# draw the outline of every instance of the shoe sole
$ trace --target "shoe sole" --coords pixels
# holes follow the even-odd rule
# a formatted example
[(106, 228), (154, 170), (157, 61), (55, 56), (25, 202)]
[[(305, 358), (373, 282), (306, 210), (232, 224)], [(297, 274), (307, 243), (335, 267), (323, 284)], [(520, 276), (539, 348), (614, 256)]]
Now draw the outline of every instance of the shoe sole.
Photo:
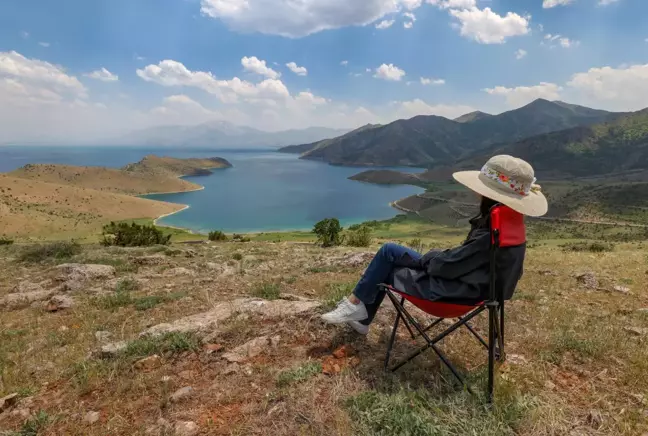
[(350, 321), (352, 322), (347, 322), (348, 327), (349, 326), (359, 334), (363, 335), (367, 335), (369, 331), (369, 327), (359, 323), (360, 322), (354, 321)]
[(367, 313), (363, 313), (365, 314), (358, 315), (341, 320), (332, 321), (328, 319), (323, 315), (321, 318), (323, 321), (329, 324), (342, 324), (354, 321), (358, 322), (367, 319), (368, 315)]

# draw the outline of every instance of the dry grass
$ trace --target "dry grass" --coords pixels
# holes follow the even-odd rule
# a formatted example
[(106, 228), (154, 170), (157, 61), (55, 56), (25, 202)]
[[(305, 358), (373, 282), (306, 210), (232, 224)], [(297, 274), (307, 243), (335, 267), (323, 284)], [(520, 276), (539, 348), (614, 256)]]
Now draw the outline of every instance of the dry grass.
[[(280, 344), (232, 370), (220, 352), (206, 353), (194, 337), (168, 337), (157, 341), (139, 340), (117, 359), (88, 359), (88, 353), (100, 346), (94, 332), (111, 331), (113, 340), (134, 339), (149, 326), (207, 310), (218, 302), (256, 293), (274, 297), (275, 284), (285, 293), (320, 299), (331, 304), (348, 292), (363, 269), (337, 266), (333, 259), (349, 252), (348, 248), (321, 249), (301, 244), (252, 242), (246, 245), (221, 243), (192, 246), (198, 255), (186, 257), (180, 252), (160, 265), (128, 267), (131, 256), (146, 254), (148, 250), (89, 247), (71, 260), (97, 260), (119, 266), (119, 281), (96, 283), (72, 294), (78, 303), (72, 309), (48, 314), (38, 307), (3, 312), (0, 330), (0, 395), (18, 391), (34, 416), (27, 423), (16, 416), (0, 415), (0, 428), (19, 431), (30, 426), (39, 427), (40, 434), (141, 435), (159, 419), (196, 421), (204, 435), (508, 435), (639, 435), (648, 430), (648, 346), (648, 337), (627, 332), (626, 327), (648, 328), (648, 316), (637, 310), (648, 307), (648, 294), (644, 287), (647, 256), (639, 244), (617, 244), (613, 253), (566, 252), (552, 243), (529, 249), (526, 274), (507, 310), (507, 362), (500, 368), (495, 409), (487, 411), (482, 398), (466, 395), (431, 353), (407, 365), (398, 374), (385, 374), (381, 368), (393, 313), (386, 303), (366, 339), (344, 328), (324, 326), (313, 313), (285, 319), (234, 317), (221, 327), (222, 333), (211, 340), (227, 351), (261, 335), (281, 336)], [(485, 354), (473, 337), (463, 330), (447, 338), (442, 347), (478, 388), (484, 381)], [(21, 281), (40, 282), (54, 278), (55, 273), (47, 264), (17, 264), (14, 260), (17, 248), (4, 246), (0, 251), (0, 267), (7, 272), (0, 280), (0, 297)], [(340, 361), (341, 373), (326, 376), (320, 371), (335, 348), (346, 344), (354, 356)], [(601, 290), (581, 288), (573, 275), (582, 271), (595, 271)], [(132, 365), (138, 357), (158, 353), (162, 358), (161, 367), (140, 371)], [(109, 308), (96, 304), (97, 299), (119, 293), (129, 296), (130, 303)], [(172, 392), (184, 386), (193, 386), (195, 394), (179, 404), (168, 401)], [(402, 330), (395, 352), (401, 357), (414, 346)], [(195, 275), (165, 277), (165, 271), (180, 266), (193, 270)], [(100, 422), (91, 426), (82, 421), (89, 410), (101, 412)], [(206, 268), (207, 262), (229, 267), (225, 275)], [(143, 312), (132, 302), (140, 299), (155, 302)], [(607, 291), (620, 284), (631, 289), (629, 294)], [(484, 333), (484, 319), (479, 319), (474, 326)], [(139, 286), (131, 286), (130, 277), (138, 279)], [(242, 254), (241, 260), (233, 260), (234, 253)]]

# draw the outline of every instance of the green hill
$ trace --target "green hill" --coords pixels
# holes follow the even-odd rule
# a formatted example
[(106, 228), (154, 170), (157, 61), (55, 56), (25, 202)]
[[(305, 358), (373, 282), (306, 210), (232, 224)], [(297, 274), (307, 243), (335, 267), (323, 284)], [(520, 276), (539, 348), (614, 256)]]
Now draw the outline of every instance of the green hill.
[(521, 108), (494, 116), (472, 116), (472, 120), (453, 121), (440, 116), (419, 116), (406, 120), (399, 120), (386, 125), (357, 130), (337, 138), (282, 150), (288, 152), (301, 152), (304, 159), (321, 160), (332, 164), (370, 166), (416, 166), (429, 167), (451, 163), (478, 150), (499, 143), (508, 143), (539, 134), (600, 122), (616, 116), (616, 114), (568, 104), (539, 99)]

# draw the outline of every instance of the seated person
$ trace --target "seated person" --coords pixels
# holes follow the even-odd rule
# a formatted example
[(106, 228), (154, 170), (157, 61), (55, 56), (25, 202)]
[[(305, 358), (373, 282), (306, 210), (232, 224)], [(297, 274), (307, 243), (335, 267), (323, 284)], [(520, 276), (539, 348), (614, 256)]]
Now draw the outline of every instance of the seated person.
[[(488, 299), (491, 243), (490, 228), (490, 211), (493, 206), (502, 203), (520, 213), (531, 216), (543, 216), (548, 210), (547, 201), (536, 182), (532, 166), (520, 159), (505, 155), (499, 155), (490, 159), (480, 171), (464, 171), (453, 174), (454, 179), (476, 193), (481, 197), (480, 214), (470, 220), (471, 228), (465, 241), (458, 247), (443, 251), (433, 250), (424, 255), (408, 248), (391, 243), (383, 245), (371, 262), (350, 296), (342, 300), (334, 310), (321, 316), (325, 322), (333, 324), (347, 323), (359, 333), (366, 334), (386, 293), (378, 288), (378, 284), (389, 284), (401, 291), (416, 297), (433, 301), (440, 300), (452, 303), (477, 304)], [(504, 287), (505, 296), (509, 299), (522, 273), (525, 251), (525, 245), (517, 247), (507, 247), (498, 258), (498, 280)]]

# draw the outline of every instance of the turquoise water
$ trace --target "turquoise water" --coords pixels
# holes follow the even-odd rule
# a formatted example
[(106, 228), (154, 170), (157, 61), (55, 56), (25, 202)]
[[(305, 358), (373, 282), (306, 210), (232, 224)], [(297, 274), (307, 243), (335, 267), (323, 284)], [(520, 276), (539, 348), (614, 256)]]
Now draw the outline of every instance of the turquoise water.
[(381, 186), (348, 180), (349, 177), (367, 168), (334, 167), (320, 162), (299, 160), (296, 155), (282, 154), (269, 150), (211, 150), (186, 148), (178, 149), (147, 147), (13, 147), (0, 147), (0, 172), (9, 171), (29, 163), (57, 163), (61, 164), (118, 167), (137, 161), (149, 153), (182, 158), (219, 156), (228, 159), (235, 167), (216, 171), (213, 175), (202, 177), (187, 177), (191, 181), (204, 186), (205, 190), (186, 193), (150, 195), (149, 198), (190, 205), (188, 209), (160, 220), (161, 224), (187, 228), (201, 233), (216, 229), (232, 232), (309, 229), (319, 220), (328, 217), (338, 217), (344, 226), (368, 220), (391, 218), (398, 213), (388, 203), (423, 191), (419, 188), (408, 186)]
[(296, 156), (276, 153), (234, 154), (223, 153), (222, 157), (227, 158), (235, 167), (227, 169), (215, 170), (213, 176), (189, 177), (185, 179), (204, 186), (204, 190), (184, 193), (152, 195), (148, 198), (190, 205), (188, 209), (161, 219), (160, 224), (187, 228), (201, 233), (216, 229), (228, 232), (242, 232), (309, 229), (319, 220), (329, 217), (336, 217), (345, 225), (376, 219), (388, 219), (398, 214), (388, 203), (423, 191), (419, 188), (408, 186), (381, 186), (348, 180), (349, 176), (356, 174), (363, 169), (331, 166), (318, 162), (299, 160)]

